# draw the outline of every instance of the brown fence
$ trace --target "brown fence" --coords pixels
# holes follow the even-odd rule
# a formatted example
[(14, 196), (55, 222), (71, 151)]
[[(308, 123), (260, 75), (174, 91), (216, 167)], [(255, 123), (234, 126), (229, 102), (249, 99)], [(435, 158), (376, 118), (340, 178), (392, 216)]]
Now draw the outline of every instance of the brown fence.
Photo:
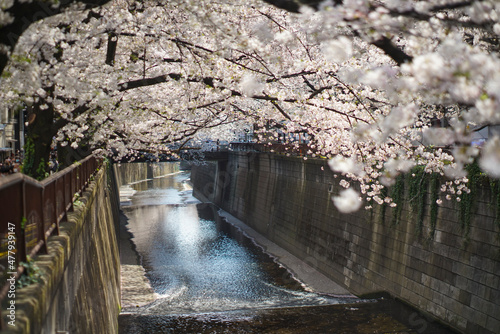
[[(47, 239), (51, 234), (59, 235), (59, 223), (66, 218), (67, 212), (73, 208), (73, 202), (76, 193), (80, 195), (88, 184), (100, 163), (95, 157), (90, 156), (67, 168), (52, 175), (43, 181), (39, 182), (21, 173), (16, 173), (0, 179), (0, 277), (11, 277), (15, 275), (17, 279), (24, 271), (19, 262), (26, 262), (28, 256), (32, 257), (38, 253), (47, 253)], [(8, 291), (9, 285), (4, 278), (0, 283), (2, 287), (0, 291), (0, 302), (4, 299)]]

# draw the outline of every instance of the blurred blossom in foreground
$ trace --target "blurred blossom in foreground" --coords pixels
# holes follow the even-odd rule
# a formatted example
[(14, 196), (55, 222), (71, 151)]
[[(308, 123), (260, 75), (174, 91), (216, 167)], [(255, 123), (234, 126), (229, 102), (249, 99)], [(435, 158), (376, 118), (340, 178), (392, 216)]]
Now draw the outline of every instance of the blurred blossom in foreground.
[(488, 141), (485, 145), (482, 151), (480, 162), (481, 168), (488, 173), (491, 177), (500, 178), (500, 139), (497, 135)]
[(345, 213), (351, 213), (356, 211), (362, 206), (362, 201), (357, 192), (351, 188), (349, 188), (340, 192), (339, 196), (332, 197), (333, 202), (336, 207), (340, 212)]
[(354, 157), (346, 158), (340, 155), (338, 155), (328, 161), (329, 166), (333, 171), (347, 174), (348, 173), (352, 173), (358, 175), (364, 175), (363, 166), (356, 161)]

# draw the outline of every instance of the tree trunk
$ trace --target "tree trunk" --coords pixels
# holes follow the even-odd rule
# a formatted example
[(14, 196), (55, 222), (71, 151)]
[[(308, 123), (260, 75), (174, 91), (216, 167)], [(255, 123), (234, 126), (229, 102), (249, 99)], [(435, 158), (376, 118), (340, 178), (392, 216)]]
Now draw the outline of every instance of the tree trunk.
[(53, 123), (54, 119), (54, 111), (51, 105), (45, 110), (40, 109), (40, 103), (38, 103), (28, 109), (28, 124), (25, 149), (25, 155), (23, 165), (23, 173), (38, 180), (44, 179), (49, 173), (49, 164), (53, 136), (55, 135)]
[(57, 150), (57, 159), (59, 163), (59, 169), (65, 168), (82, 159), (86, 157), (92, 153), (92, 150), (88, 147), (90, 146), (80, 143), (77, 149), (73, 149), (70, 145), (62, 146), (58, 143)]

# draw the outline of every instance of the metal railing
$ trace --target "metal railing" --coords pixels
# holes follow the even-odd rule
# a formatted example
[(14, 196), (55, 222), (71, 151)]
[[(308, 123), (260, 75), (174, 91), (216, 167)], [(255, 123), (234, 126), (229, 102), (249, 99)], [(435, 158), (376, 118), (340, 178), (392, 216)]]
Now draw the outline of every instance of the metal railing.
[(284, 143), (264, 143), (242, 142), (231, 142), (229, 149), (235, 151), (265, 152), (276, 153), (280, 154), (301, 155), (299, 156), (307, 155), (309, 150), (309, 146), (304, 143), (290, 143), (292, 144)]
[[(17, 280), (23, 272), (24, 268), (20, 263), (37, 254), (47, 253), (47, 238), (53, 234), (59, 235), (59, 223), (66, 219), (67, 212), (73, 209), (73, 201), (76, 193), (80, 196), (101, 162), (92, 155), (54, 174), (40, 182), (19, 172), (0, 179), (0, 278), (15, 276)], [(4, 278), (0, 283), (0, 302), (4, 299), (8, 291), (9, 285)]]

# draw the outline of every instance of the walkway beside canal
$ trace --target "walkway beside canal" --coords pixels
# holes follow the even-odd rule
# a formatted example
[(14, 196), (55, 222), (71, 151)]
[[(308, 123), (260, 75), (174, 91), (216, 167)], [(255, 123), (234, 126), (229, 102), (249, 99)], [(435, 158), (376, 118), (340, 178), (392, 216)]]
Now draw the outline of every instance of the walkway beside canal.
[(121, 271), (121, 304), (122, 310), (129, 308), (140, 307), (148, 304), (154, 301), (156, 297), (145, 274), (145, 271), (143, 267), (140, 263), (139, 257), (135, 250), (135, 246), (131, 239), (132, 235), (128, 230), (126, 226), (127, 222), (127, 217), (120, 211), (119, 244)]

